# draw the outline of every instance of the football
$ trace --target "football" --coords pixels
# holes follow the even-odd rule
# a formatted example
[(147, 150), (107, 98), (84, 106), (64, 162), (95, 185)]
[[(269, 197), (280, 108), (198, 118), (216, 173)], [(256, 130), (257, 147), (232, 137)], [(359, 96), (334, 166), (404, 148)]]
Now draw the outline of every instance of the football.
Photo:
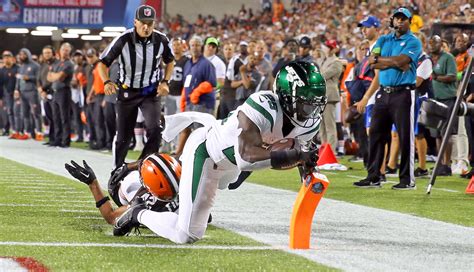
[(282, 139), (273, 143), (274, 144), (269, 145), (268, 149), (272, 151), (284, 150), (288, 150), (294, 148), (295, 143), (295, 139), (291, 138), (285, 138), (283, 139)]

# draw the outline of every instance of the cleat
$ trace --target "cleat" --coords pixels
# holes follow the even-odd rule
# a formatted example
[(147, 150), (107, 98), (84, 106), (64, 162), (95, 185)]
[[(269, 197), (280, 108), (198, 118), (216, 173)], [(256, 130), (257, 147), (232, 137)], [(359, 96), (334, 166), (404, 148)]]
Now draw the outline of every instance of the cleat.
[(146, 204), (141, 198), (137, 198), (125, 212), (121, 216), (117, 218), (114, 226), (113, 233), (114, 236), (122, 236), (126, 235), (131, 232), (134, 227), (138, 227), (140, 224), (137, 219), (137, 216), (140, 211), (146, 209)]

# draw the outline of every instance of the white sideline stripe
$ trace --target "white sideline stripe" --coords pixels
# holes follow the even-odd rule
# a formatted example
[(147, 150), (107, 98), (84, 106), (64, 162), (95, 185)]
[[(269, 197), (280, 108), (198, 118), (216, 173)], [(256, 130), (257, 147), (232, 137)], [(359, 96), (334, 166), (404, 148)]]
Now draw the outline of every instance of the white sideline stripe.
[(50, 183), (32, 182), (27, 183), (25, 182), (0, 182), (1, 185), (10, 186), (30, 186), (47, 187), (68, 188), (74, 188), (72, 187), (67, 185)]
[[(59, 205), (61, 204), (56, 205), (40, 204), (28, 204), (10, 203), (0, 203), (0, 206), (11, 207), (62, 207), (65, 205)], [(75, 207), (80, 208), (85, 206), (83, 205), (71, 205), (68, 207)]]
[(69, 203), (94, 203), (92, 199), (90, 201), (88, 200), (66, 200), (50, 199), (52, 200), (46, 199), (37, 199), (39, 200), (34, 200), (34, 202), (48, 202), (46, 203), (52, 202)]
[(5, 246), (30, 246), (53, 247), (100, 247), (123, 248), (148, 248), (171, 249), (193, 249), (226, 250), (276, 250), (283, 249), (283, 247), (261, 246), (231, 246), (209, 245), (177, 245), (169, 244), (171, 245), (161, 244), (137, 244), (115, 243), (74, 243), (52, 242), (20, 242), (6, 241), (4, 242), (0, 242), (0, 245)]
[(23, 191), (23, 195), (27, 196), (30, 199), (34, 200), (35, 198), (39, 198), (45, 200), (53, 199), (51, 200), (58, 199), (62, 199), (66, 198), (67, 199), (71, 199), (72, 197), (75, 199), (91, 199), (91, 196), (85, 196), (87, 195), (81, 196), (73, 196), (51, 195), (42, 195), (31, 193), (24, 193)]
[(73, 210), (65, 209), (61, 209), (60, 212), (73, 213), (97, 213), (97, 210)]
[(101, 217), (85, 216), (77, 216), (73, 218), (79, 219), (90, 220), (90, 219), (95, 220), (103, 220), (105, 219)]
[[(443, 191), (453, 193), (462, 193), (459, 191), (450, 189), (434, 187), (431, 189), (436, 190)], [(347, 177), (359, 179), (364, 179), (365, 177), (358, 176), (352, 175), (347, 175)], [(397, 184), (397, 182), (389, 181), (386, 182), (392, 184)]]
[[(52, 187), (38, 186), (35, 185), (31, 186), (4, 186), (11, 189), (46, 189), (47, 189), (51, 191), (58, 191), (60, 192), (70, 190), (74, 188), (70, 188), (62, 187), (64, 188), (59, 188), (49, 189)], [(19, 190), (15, 190), (17, 191)]]
[(69, 191), (65, 192), (62, 190), (56, 190), (52, 189), (47, 191), (43, 190), (15, 190), (16, 192), (29, 193), (46, 193), (57, 192), (63, 194), (74, 194), (78, 195), (81, 194), (85, 194), (85, 192), (73, 191)]

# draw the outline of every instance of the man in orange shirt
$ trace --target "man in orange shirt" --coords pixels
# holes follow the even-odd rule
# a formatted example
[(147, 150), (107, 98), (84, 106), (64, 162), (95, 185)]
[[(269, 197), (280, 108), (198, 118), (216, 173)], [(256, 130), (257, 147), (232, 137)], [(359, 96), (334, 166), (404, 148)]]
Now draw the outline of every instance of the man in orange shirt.
[(455, 51), (457, 51), (458, 52), (456, 56), (457, 74), (457, 79), (459, 82), (462, 78), (463, 73), (466, 69), (468, 64), (471, 57), (468, 52), (469, 37), (466, 33), (462, 33), (456, 37), (455, 40)]
[(106, 135), (104, 113), (105, 102), (104, 101), (104, 83), (99, 73), (97, 66), (99, 60), (96, 49), (91, 48), (86, 51), (86, 56), (88, 64), (93, 66), (93, 78), (92, 89), (89, 93), (87, 97), (87, 103), (93, 105), (93, 110), (94, 126), (90, 128), (95, 130), (96, 140), (96, 144), (91, 146), (92, 149), (102, 149), (106, 148)]

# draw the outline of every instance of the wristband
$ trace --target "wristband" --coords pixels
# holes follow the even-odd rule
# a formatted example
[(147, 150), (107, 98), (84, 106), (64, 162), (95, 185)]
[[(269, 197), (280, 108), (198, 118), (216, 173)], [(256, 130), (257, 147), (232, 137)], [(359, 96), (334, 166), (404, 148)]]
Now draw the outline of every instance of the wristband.
[(111, 199), (107, 196), (106, 196), (100, 200), (96, 202), (96, 208), (99, 208), (108, 201)]
[(298, 150), (294, 149), (290, 149), (292, 150), (285, 150), (271, 151), (270, 154), (271, 165), (273, 169), (288, 169), (297, 166), (299, 162), (299, 154)]
[(104, 86), (108, 84), (109, 83), (114, 83), (109, 79), (105, 81), (104, 82)]

